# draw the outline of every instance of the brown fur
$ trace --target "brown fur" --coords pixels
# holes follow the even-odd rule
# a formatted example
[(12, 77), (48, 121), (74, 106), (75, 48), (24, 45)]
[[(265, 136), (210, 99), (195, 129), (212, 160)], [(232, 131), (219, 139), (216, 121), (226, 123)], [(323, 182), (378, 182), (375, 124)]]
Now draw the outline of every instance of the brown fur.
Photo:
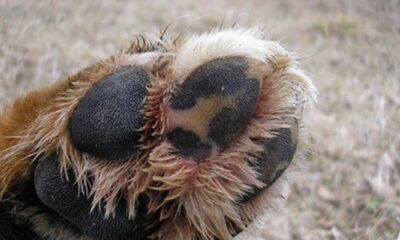
[(32, 92), (25, 96), (15, 101), (13, 105), (5, 108), (0, 114), (0, 160), (0, 169), (3, 169), (0, 173), (0, 199), (6, 191), (15, 184), (16, 180), (22, 181), (22, 180), (30, 175), (30, 162), (26, 160), (26, 156), (30, 155), (31, 153), (28, 147), (23, 149), (15, 149), (15, 146), (18, 146), (20, 142), (25, 141), (24, 137), (24, 133), (28, 131), (32, 124), (38, 117), (44, 109), (50, 105), (57, 93), (65, 91), (67, 85), (65, 81), (59, 83), (54, 86), (49, 88), (45, 88)]

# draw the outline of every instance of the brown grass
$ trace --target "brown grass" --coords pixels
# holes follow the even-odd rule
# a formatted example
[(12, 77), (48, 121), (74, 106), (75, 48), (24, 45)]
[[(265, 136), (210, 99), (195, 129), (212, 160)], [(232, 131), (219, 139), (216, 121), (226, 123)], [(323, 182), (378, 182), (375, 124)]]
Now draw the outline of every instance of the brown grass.
[(225, 27), (235, 23), (244, 27), (262, 24), (269, 33), (272, 40), (277, 40), (290, 49), (301, 54), (303, 66), (313, 77), (319, 90), (319, 104), (309, 116), (312, 146), (316, 152), (310, 158), (307, 169), (297, 176), (291, 188), (287, 201), (283, 202), (279, 212), (273, 212), (265, 225), (255, 234), (254, 239), (396, 239), (400, 230), (400, 88), (400, 4), (399, 0), (327, 1), (314, 0), (306, 1), (287, 0), (283, 1), (196, 1), (95, 1), (20, 1), (0, 0), (0, 105), (10, 102), (18, 96), (30, 89), (43, 86), (72, 74), (78, 70), (127, 46), (136, 33), (158, 34), (159, 30), (172, 23), (170, 33), (203, 31), (219, 25), (224, 18)]

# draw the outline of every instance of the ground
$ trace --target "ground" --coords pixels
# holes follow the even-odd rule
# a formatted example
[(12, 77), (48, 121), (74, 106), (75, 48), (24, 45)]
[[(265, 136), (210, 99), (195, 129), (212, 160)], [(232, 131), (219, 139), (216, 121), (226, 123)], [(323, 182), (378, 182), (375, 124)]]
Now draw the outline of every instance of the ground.
[(189, 33), (207, 30), (221, 25), (228, 26), (235, 24), (244, 27), (263, 25), (270, 39), (278, 41), (287, 48), (297, 53), (304, 68), (311, 75), (319, 90), (318, 105), (308, 116), (312, 153), (308, 158), (307, 165), (294, 180), (287, 197), (278, 210), (271, 213), (267, 222), (253, 235), (255, 239), (397, 239), (400, 231), (400, 51), (400, 0), (324, 1), (320, 0), (300, 1), (293, 0), (255, 1), (142, 1), (62, 1), (0, 0), (0, 105), (8, 103), (28, 90), (47, 85), (121, 49), (138, 33), (158, 34), (159, 30), (171, 23), (170, 33)]

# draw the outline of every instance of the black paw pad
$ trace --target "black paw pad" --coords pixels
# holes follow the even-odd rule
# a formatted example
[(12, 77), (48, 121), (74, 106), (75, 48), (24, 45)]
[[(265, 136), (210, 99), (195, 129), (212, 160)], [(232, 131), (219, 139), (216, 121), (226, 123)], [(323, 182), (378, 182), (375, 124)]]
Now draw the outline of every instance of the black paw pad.
[(270, 186), (279, 178), (289, 165), (293, 158), (296, 151), (297, 145), (297, 126), (293, 128), (282, 128), (276, 130), (276, 136), (271, 139), (261, 139), (256, 141), (258, 144), (263, 146), (264, 150), (261, 155), (256, 158), (255, 163), (251, 166), (256, 169), (259, 174), (259, 178), (266, 186), (262, 188), (253, 189), (253, 192), (249, 193), (243, 197), (242, 202), (245, 202), (257, 196)]
[[(225, 57), (216, 59), (205, 64), (196, 69), (188, 76), (171, 103), (171, 109), (172, 113), (170, 118), (171, 132), (169, 138), (174, 145), (183, 155), (196, 156), (200, 153), (203, 154), (206, 148), (211, 150), (210, 143), (219, 148), (225, 148), (234, 140), (247, 125), (256, 108), (260, 93), (261, 83), (261, 76), (260, 72), (254, 71), (253, 63), (244, 57)], [(183, 131), (186, 133), (190, 132), (191, 136), (194, 140), (189, 140), (187, 134), (176, 134)]]
[(71, 117), (69, 124), (69, 129), (73, 145), (79, 150), (93, 155), (101, 159), (110, 160), (123, 159), (136, 152), (139, 138), (137, 131), (144, 123), (144, 119), (140, 112), (143, 101), (147, 94), (146, 86), (149, 81), (149, 76), (142, 67), (134, 66), (121, 68), (112, 74), (97, 82), (87, 93), (76, 108)]
[(83, 234), (97, 240), (121, 240), (130, 239), (137, 240), (146, 239), (146, 237), (158, 229), (157, 219), (160, 218), (153, 213), (148, 213), (147, 206), (147, 201), (145, 197), (139, 197), (139, 203), (137, 215), (133, 220), (129, 219), (126, 212), (126, 203), (122, 198), (115, 210), (115, 217), (105, 218), (104, 205), (91, 211), (92, 199), (82, 194), (78, 195), (78, 189), (75, 183), (75, 179), (73, 174), (69, 172), (69, 182), (61, 178), (59, 172), (58, 156), (54, 154), (51, 156), (40, 160), (35, 170), (34, 180), (34, 184), (37, 196), (44, 204), (65, 220), (74, 226)]

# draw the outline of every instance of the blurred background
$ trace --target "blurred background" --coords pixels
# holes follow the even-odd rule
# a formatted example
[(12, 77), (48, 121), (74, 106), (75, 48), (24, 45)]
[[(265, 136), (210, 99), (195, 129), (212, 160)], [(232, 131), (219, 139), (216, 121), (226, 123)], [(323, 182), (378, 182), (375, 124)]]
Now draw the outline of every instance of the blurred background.
[(309, 157), (307, 169), (299, 173), (279, 211), (272, 212), (268, 221), (254, 235), (253, 239), (399, 239), (400, 223), (400, 7), (400, 0), (342, 0), (332, 1), (310, 0), (238, 1), (232, 0), (210, 1), (98, 1), (0, 0), (0, 106), (9, 103), (28, 90), (43, 86), (66, 77), (88, 65), (117, 52), (128, 45), (135, 35), (141, 33), (158, 35), (159, 31), (171, 23), (170, 34), (201, 32), (217, 27), (223, 22), (226, 27), (235, 24), (242, 27), (262, 25), (268, 34), (268, 38), (278, 41), (289, 50), (296, 52), (301, 59), (301, 65), (312, 77), (319, 90), (319, 103), (307, 118), (310, 130), (311, 143), (314, 153)]

